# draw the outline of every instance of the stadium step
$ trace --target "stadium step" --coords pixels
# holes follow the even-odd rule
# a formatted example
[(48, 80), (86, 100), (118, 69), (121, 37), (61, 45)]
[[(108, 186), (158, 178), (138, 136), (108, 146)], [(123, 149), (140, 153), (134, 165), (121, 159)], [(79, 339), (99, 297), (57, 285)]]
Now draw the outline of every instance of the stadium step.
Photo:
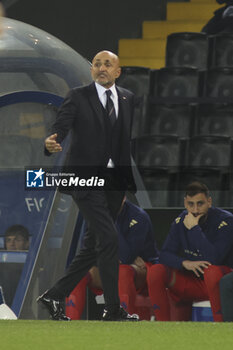
[(142, 39), (119, 39), (119, 48), (118, 53), (121, 61), (121, 65), (132, 66), (142, 66), (157, 69), (164, 67), (165, 63), (166, 41), (168, 35), (177, 32), (200, 32), (203, 27), (212, 16), (214, 11), (221, 6), (217, 4), (215, 0), (192, 0), (189, 2), (167, 2), (167, 21), (145, 21), (142, 26), (142, 31), (143, 35)]
[(165, 38), (170, 34), (176, 32), (200, 32), (206, 22), (205, 20), (201, 20), (193, 21), (186, 20), (181, 21), (177, 20), (172, 20), (174, 21), (147, 21), (143, 22), (143, 38), (148, 39), (161, 38)]
[(161, 58), (165, 56), (166, 39), (164, 38), (160, 38), (158, 39), (120, 39), (119, 44), (119, 56), (123, 58), (126, 57), (133, 57), (131, 58), (142, 57), (148, 58), (155, 57)]
[(158, 58), (154, 57), (150, 58), (144, 57), (138, 57), (134, 58), (130, 57), (124, 57), (120, 59), (121, 66), (131, 66), (148, 67), (152, 69), (157, 69), (161, 68), (165, 66), (165, 57)]

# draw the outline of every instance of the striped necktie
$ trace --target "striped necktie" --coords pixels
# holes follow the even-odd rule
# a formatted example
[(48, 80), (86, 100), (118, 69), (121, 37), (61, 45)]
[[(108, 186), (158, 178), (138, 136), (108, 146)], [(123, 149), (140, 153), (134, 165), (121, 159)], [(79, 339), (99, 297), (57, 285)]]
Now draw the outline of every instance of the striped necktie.
[(107, 101), (106, 104), (105, 108), (108, 116), (109, 116), (112, 127), (113, 126), (116, 120), (116, 114), (113, 101), (111, 98), (111, 94), (112, 94), (111, 90), (106, 90)]

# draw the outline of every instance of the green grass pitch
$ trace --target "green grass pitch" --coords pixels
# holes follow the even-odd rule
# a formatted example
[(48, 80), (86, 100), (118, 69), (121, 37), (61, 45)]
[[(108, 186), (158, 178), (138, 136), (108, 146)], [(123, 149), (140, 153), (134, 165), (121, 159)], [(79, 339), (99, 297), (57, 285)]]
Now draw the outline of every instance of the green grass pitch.
[(18, 320), (14, 321), (0, 320), (0, 339), (1, 349), (8, 350), (36, 350), (40, 349), (51, 350), (58, 350), (62, 349), (67, 350), (73, 349), (82, 350), (119, 350), (123, 349), (128, 350), (174, 350), (186, 350), (193, 349), (198, 350), (202, 349), (209, 350), (233, 350), (233, 323), (191, 322), (150, 322), (146, 321), (136, 322), (112, 322), (90, 321), (75, 321), (69, 322)]

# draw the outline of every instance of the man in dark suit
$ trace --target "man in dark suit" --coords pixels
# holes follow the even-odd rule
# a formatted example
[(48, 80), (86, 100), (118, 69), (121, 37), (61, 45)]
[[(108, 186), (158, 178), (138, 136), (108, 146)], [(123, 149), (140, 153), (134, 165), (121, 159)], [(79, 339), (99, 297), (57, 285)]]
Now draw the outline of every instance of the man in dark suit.
[(86, 190), (82, 191), (72, 190), (72, 195), (84, 217), (88, 227), (85, 237), (84, 244), (85, 248), (81, 249), (69, 267), (66, 274), (54, 286), (39, 297), (38, 301), (44, 304), (48, 309), (53, 319), (60, 320), (69, 320), (64, 313), (61, 302), (74, 288), (92, 266), (97, 265), (99, 269), (105, 298), (105, 309), (103, 315), (103, 320), (115, 321), (138, 320), (138, 315), (129, 315), (120, 305), (118, 290), (118, 237), (115, 222), (118, 213), (124, 196), (125, 190), (136, 191), (130, 164), (130, 135), (134, 106), (134, 99), (132, 93), (115, 85), (115, 81), (120, 75), (121, 71), (118, 56), (108, 51), (100, 51), (93, 59), (91, 71), (94, 82), (88, 86), (72, 89), (68, 94), (59, 111), (57, 119), (52, 129), (52, 133), (45, 141), (45, 147), (48, 154), (62, 151), (61, 142), (72, 129), (72, 140), (65, 164), (71, 169), (80, 168), (90, 171), (94, 169), (114, 169), (113, 174), (108, 175), (108, 190)]

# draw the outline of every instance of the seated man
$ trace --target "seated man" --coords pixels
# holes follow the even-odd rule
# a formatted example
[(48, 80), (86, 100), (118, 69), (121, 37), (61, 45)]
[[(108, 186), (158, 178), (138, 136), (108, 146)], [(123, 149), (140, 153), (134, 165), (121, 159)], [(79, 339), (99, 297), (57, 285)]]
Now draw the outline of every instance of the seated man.
[(223, 317), (223, 321), (229, 322), (233, 322), (233, 272), (231, 272), (223, 277), (220, 281), (220, 292), (222, 311)]
[(233, 264), (233, 215), (229, 212), (216, 208), (212, 208), (212, 201), (207, 186), (199, 182), (194, 182), (187, 186), (184, 200), (185, 210), (178, 216), (172, 224), (170, 232), (164, 244), (160, 253), (160, 264), (154, 265), (149, 268), (147, 275), (148, 288), (151, 301), (157, 320), (162, 321), (166, 321), (170, 320), (170, 308), (168, 300), (168, 295), (177, 302), (183, 301), (192, 304), (193, 301), (210, 300), (214, 321), (222, 321), (222, 315), (219, 291), (219, 282), (223, 275), (231, 271)]
[[(147, 266), (156, 263), (158, 258), (158, 252), (156, 247), (155, 238), (151, 222), (149, 216), (145, 211), (127, 200), (124, 200), (120, 213), (117, 219), (116, 225), (119, 236), (119, 258), (120, 262), (119, 271), (119, 293), (121, 304), (130, 314), (135, 313), (135, 298), (137, 293), (142, 293), (146, 286), (146, 280)], [(95, 294), (103, 294), (100, 276), (97, 267), (93, 267), (89, 272), (79, 283), (71, 293), (69, 299), (73, 301), (76, 306), (75, 309), (67, 307), (66, 310), (67, 315), (74, 319), (80, 319), (85, 305), (86, 295), (86, 286), (89, 286)]]
[(12, 225), (6, 230), (5, 235), (4, 241), (5, 243), (5, 249), (8, 250), (13, 251), (15, 250), (20, 251), (24, 251), (29, 249), (29, 233), (26, 227), (25, 227), (21, 225)]

